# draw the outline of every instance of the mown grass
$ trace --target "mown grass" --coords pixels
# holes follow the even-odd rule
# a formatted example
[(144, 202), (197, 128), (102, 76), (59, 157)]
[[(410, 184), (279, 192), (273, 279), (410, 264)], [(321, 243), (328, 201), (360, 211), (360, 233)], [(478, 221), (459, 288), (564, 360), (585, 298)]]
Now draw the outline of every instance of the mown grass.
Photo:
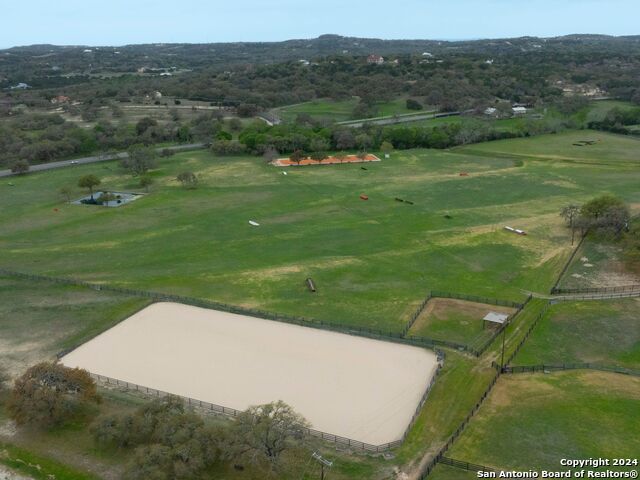
[(635, 458), (640, 450), (640, 438), (637, 434), (637, 426), (640, 421), (640, 378), (597, 372), (556, 372), (550, 375), (540, 374), (508, 375), (502, 376), (487, 400), (448, 453), (453, 458), (503, 469), (540, 469), (561, 470), (559, 463), (561, 458)]
[(429, 480), (469, 480), (478, 478), (476, 471), (468, 471), (458, 468), (450, 466), (443, 464), (438, 464), (433, 471), (429, 474)]
[(637, 319), (640, 308), (640, 299), (634, 298), (623, 299), (559, 303), (550, 307), (512, 363), (516, 365), (561, 365), (565, 363), (593, 363), (609, 366), (617, 366), (640, 370), (640, 324)]

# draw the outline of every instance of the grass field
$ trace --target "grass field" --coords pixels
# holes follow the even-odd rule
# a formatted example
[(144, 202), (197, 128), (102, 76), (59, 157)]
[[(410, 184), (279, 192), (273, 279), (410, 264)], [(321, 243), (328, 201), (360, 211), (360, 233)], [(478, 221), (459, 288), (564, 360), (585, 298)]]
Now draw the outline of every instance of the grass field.
[[(348, 100), (336, 101), (327, 99), (323, 100), (317, 100), (279, 108), (276, 110), (281, 119), (286, 122), (290, 122), (295, 121), (296, 117), (301, 114), (305, 114), (319, 120), (326, 120), (337, 122), (353, 119), (353, 112), (359, 102), (357, 98), (353, 98)], [(410, 110), (406, 108), (406, 98), (401, 98), (385, 102), (378, 102), (376, 105), (377, 111), (375, 116), (389, 116), (413, 113), (418, 113), (414, 110)]]
[(492, 312), (503, 313), (509, 315), (515, 312), (515, 309), (510, 308), (451, 299), (431, 298), (425, 309), (410, 329), (409, 334), (417, 336), (449, 341), (471, 346), (479, 346), (496, 334), (497, 324), (483, 326), (483, 319), (487, 313)]
[(637, 426), (640, 422), (640, 378), (597, 372), (574, 372), (556, 372), (550, 375), (540, 374), (506, 375), (501, 378), (484, 404), (447, 455), (457, 459), (499, 468), (564, 470), (558, 464), (561, 458), (635, 458), (640, 450), (640, 438), (637, 434)]
[(512, 363), (516, 365), (537, 365), (541, 364), (558, 365), (565, 363), (594, 363), (610, 366), (617, 366), (640, 370), (640, 324), (637, 319), (640, 308), (640, 298), (628, 298), (626, 299), (559, 303), (552, 306), (544, 317), (538, 324), (529, 338)]
[[(585, 130), (581, 131), (572, 131), (528, 139), (513, 139), (502, 141), (484, 143), (467, 147), (468, 151), (475, 153), (514, 156), (545, 161), (578, 163), (582, 164), (632, 166), (640, 166), (640, 158), (637, 153), (640, 144), (640, 140), (630, 137), (618, 136), (594, 131)], [(577, 146), (573, 144), (584, 140), (597, 141), (595, 145)]]
[(0, 360), (0, 365), (14, 375), (39, 361), (54, 358), (56, 353), (79, 344), (96, 335), (145, 305), (149, 301), (106, 292), (96, 292), (86, 288), (73, 287), (43, 282), (34, 282), (4, 277), (0, 276)]
[(640, 284), (640, 278), (628, 269), (624, 262), (622, 246), (617, 242), (592, 236), (588, 236), (580, 248), (567, 271), (563, 276), (560, 283), (560, 288), (596, 288), (624, 286)]
[[(0, 195), (6, 207), (0, 213), (0, 265), (10, 268), (186, 295), (343, 323), (399, 330), (428, 290), (435, 289), (522, 301), (526, 291), (548, 291), (570, 251), (569, 233), (557, 213), (569, 201), (583, 201), (617, 184), (616, 193), (631, 202), (640, 202), (640, 168), (617, 163), (632, 141), (618, 136), (604, 136), (612, 151), (596, 165), (530, 160), (515, 163), (506, 153), (475, 155), (470, 147), (446, 151), (415, 150), (397, 153), (364, 171), (357, 165), (291, 170), (288, 176), (254, 158), (217, 158), (206, 152), (190, 152), (163, 159), (152, 174), (157, 182), (150, 195), (130, 205), (116, 209), (64, 204), (57, 190), (64, 185), (74, 185), (82, 174), (95, 173), (102, 178), (104, 189), (137, 190), (136, 182), (113, 162), (69, 168), (19, 177), (0, 183)], [(596, 135), (580, 131), (558, 144), (560, 135), (487, 144), (498, 151), (519, 152), (545, 148), (545, 142), (554, 142), (570, 152), (572, 136)], [(183, 190), (174, 177), (186, 168), (194, 171), (202, 177), (197, 190)], [(501, 230), (504, 225), (526, 229), (530, 234), (524, 238)], [(315, 280), (319, 292), (310, 295), (303, 283), (308, 276)], [(414, 201), (414, 206), (394, 201), (395, 196)], [(262, 226), (252, 228), (247, 221), (256, 219)], [(362, 192), (370, 196), (368, 203), (358, 199)], [(469, 172), (469, 177), (459, 177), (461, 171)]]

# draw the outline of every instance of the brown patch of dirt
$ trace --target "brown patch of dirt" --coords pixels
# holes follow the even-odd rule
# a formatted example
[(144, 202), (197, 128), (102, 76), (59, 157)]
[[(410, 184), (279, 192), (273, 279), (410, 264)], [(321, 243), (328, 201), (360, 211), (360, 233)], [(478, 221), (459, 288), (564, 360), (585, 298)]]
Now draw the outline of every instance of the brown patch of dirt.
[(445, 319), (449, 317), (454, 313), (477, 318), (480, 322), (487, 313), (491, 312), (504, 313), (509, 315), (515, 313), (515, 309), (508, 307), (472, 302), (464, 300), (441, 298), (431, 298), (412, 327), (411, 331), (417, 331), (428, 325), (432, 318)]
[(613, 393), (618, 393), (622, 395), (640, 400), (640, 378), (621, 374), (593, 371), (581, 371), (579, 375), (579, 380), (583, 383), (603, 391), (608, 394)]

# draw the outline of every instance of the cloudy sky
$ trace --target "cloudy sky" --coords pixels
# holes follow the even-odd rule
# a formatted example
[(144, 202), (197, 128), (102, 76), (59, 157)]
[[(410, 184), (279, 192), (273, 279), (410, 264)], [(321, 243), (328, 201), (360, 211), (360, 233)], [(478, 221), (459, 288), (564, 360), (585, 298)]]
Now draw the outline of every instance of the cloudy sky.
[(396, 39), (467, 39), (513, 37), (528, 35), (553, 36), (575, 33), (595, 33), (615, 35), (640, 35), (640, 0), (402, 0), (396, 1), (364, 0), (269, 0), (112, 0), (106, 1), (84, 0), (0, 0), (2, 23), (0, 30), (0, 48), (43, 43), (66, 45), (120, 45), (132, 43), (250, 41), (275, 41), (296, 38), (311, 38), (326, 33), (350, 36)]

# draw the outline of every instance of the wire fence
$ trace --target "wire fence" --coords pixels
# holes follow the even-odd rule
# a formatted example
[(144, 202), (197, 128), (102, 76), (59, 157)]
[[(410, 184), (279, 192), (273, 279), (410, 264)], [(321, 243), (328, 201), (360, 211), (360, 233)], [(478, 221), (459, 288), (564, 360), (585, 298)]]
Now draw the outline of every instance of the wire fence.
[(640, 376), (640, 370), (636, 370), (617, 366), (611, 366), (589, 363), (562, 363), (564, 364), (546, 365), (548, 364), (530, 365), (504, 366), (503, 373), (513, 374), (557, 371), (572, 370), (579, 370), (584, 369), (615, 373), (636, 376)]

